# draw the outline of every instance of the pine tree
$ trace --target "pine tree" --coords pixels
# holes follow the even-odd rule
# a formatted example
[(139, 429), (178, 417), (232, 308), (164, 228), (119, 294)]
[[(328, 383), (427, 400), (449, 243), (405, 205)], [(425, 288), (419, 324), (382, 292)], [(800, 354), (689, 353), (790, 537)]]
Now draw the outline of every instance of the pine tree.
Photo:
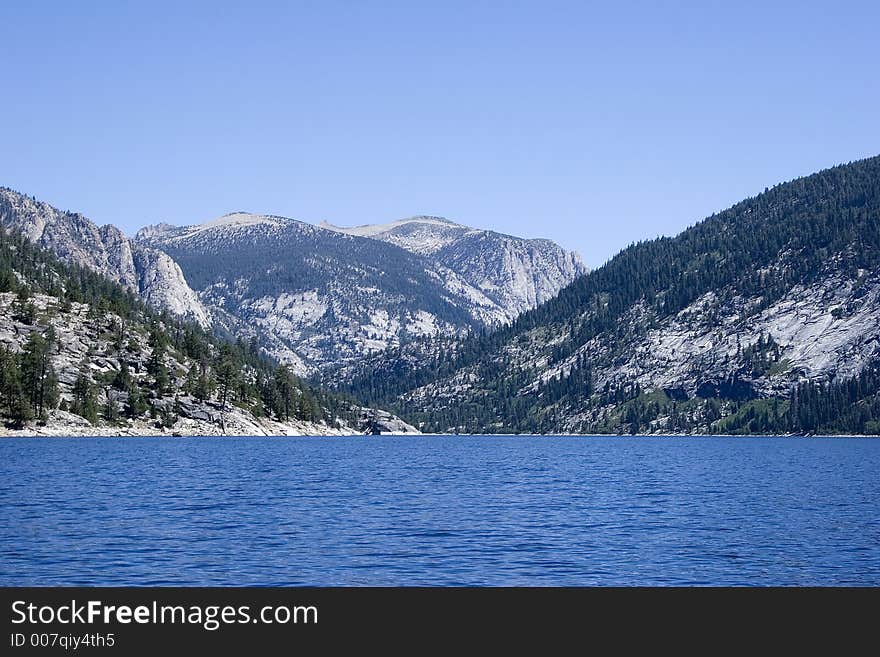
[(111, 423), (115, 423), (119, 420), (120, 414), (117, 399), (117, 393), (111, 388), (106, 389), (106, 399), (104, 411), (104, 419)]
[(276, 394), (275, 401), (275, 413), (278, 418), (288, 421), (294, 412), (296, 385), (294, 377), (287, 366), (281, 366), (276, 369), (274, 380), (274, 385)]
[(53, 345), (38, 332), (34, 330), (29, 336), (21, 356), (21, 382), (25, 393), (30, 402), (32, 413), (35, 417), (43, 418), (46, 411), (57, 406), (58, 395), (57, 378), (52, 365), (50, 355)]
[(221, 407), (221, 411), (225, 411), (230, 391), (236, 385), (239, 369), (239, 365), (236, 361), (230, 345), (223, 345), (216, 369), (219, 394), (219, 402)]
[(31, 299), (31, 294), (30, 289), (26, 286), (22, 284), (19, 288), (12, 307), (13, 317), (17, 320), (27, 325), (33, 325), (36, 319), (36, 309)]
[(151, 354), (147, 364), (147, 371), (153, 379), (155, 392), (160, 396), (165, 393), (170, 384), (170, 378), (167, 367), (165, 363), (165, 358), (168, 342), (167, 338), (156, 323), (151, 329), (149, 340), (149, 345), (151, 349)]
[(139, 386), (135, 385), (130, 389), (125, 405), (124, 410), (125, 416), (132, 419), (137, 419), (147, 411), (148, 407), (142, 391)]
[(87, 373), (88, 369), (87, 364), (83, 364), (72, 389), (73, 401), (71, 409), (73, 413), (80, 415), (93, 424), (97, 424), (98, 418), (97, 398), (94, 387)]

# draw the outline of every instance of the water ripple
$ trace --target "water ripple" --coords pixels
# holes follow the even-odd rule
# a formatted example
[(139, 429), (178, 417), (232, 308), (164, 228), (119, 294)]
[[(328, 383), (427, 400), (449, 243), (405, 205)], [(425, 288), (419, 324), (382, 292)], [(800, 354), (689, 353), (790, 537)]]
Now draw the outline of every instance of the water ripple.
[(848, 439), (424, 437), (414, 438), (0, 439), (0, 585), (368, 585), (879, 585), (880, 569), (880, 441)]

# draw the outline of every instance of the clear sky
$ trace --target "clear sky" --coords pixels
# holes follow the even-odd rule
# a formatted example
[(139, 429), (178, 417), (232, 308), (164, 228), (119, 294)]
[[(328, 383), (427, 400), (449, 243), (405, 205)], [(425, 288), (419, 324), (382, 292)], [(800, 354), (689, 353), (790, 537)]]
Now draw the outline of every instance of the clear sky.
[(237, 209), (347, 225), (387, 221), (417, 214), (438, 214), (471, 225), (527, 236), (545, 236), (579, 252), (595, 267), (634, 240), (677, 232), (707, 215), (779, 182), (839, 163), (880, 153), (880, 3), (816, 2), (449, 2), (141, 2), (35, 2), (0, 3), (0, 125), (0, 183), (130, 232), (149, 222), (197, 223)]

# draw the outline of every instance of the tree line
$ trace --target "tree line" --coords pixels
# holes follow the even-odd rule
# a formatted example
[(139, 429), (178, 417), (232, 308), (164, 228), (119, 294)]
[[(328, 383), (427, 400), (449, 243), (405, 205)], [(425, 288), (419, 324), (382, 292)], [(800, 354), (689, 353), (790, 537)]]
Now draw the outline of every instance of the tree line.
[[(51, 410), (57, 408), (80, 415), (93, 424), (102, 421), (113, 423), (124, 419), (153, 418), (158, 426), (171, 427), (179, 418), (188, 397), (211, 403), (223, 414), (235, 405), (257, 416), (282, 421), (297, 420), (332, 423), (354, 417), (350, 400), (307, 384), (286, 366), (272, 362), (261, 353), (257, 341), (224, 340), (194, 325), (148, 307), (130, 291), (86, 268), (64, 263), (20, 235), (0, 228), (0, 292), (12, 293), (11, 318), (29, 334), (20, 349), (12, 345), (0, 345), (0, 417), (10, 426), (21, 427), (33, 420), (45, 423)], [(98, 340), (77, 368), (76, 376), (66, 395), (62, 394), (53, 360), (61, 347), (51, 317), (73, 312), (74, 304), (87, 304), (87, 325), (107, 348), (103, 354), (119, 364), (112, 372), (96, 372), (90, 366)], [(49, 307), (38, 311), (34, 296), (37, 292), (55, 298)], [(134, 372), (145, 358), (144, 373)]]
[[(455, 427), (486, 427), (528, 431), (552, 424), (570, 412), (597, 404), (588, 383), (590, 371), (611, 366), (627, 344), (636, 344), (646, 332), (710, 292), (715, 296), (698, 320), (720, 330), (719, 309), (738, 297), (751, 300), (750, 314), (758, 313), (775, 303), (797, 285), (808, 287), (833, 274), (854, 281), (856, 297), (867, 280), (861, 273), (880, 271), (880, 156), (840, 166), (774, 187), (700, 222), (675, 237), (663, 237), (630, 245), (603, 266), (574, 281), (552, 299), (495, 332), (478, 334), (429, 359), (401, 359), (391, 352), (359, 371), (343, 389), (360, 399), (399, 411), (409, 420), (429, 422), (428, 428)], [(780, 349), (767, 335), (737, 355), (746, 367), (741, 376), (764, 376), (779, 364)], [(590, 354), (590, 363), (569, 368), (566, 364), (589, 342), (599, 337), (612, 351), (600, 357)], [(541, 371), (566, 370), (535, 390), (522, 391), (518, 386), (541, 372), (532, 362), (549, 355)], [(458, 386), (459, 393), (449, 397), (420, 393), (412, 404), (413, 391), (432, 384)], [(642, 323), (626, 321), (635, 307), (642, 308)], [(521, 399), (507, 399), (513, 389)]]

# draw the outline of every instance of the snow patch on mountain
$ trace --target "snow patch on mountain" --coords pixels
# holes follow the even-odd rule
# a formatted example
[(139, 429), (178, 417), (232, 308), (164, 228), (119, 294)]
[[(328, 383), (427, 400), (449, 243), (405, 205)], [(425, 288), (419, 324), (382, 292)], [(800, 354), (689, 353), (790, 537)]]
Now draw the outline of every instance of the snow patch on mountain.
[(258, 227), (270, 229), (280, 229), (293, 224), (298, 224), (302, 227), (314, 228), (309, 224), (282, 217), (242, 212), (234, 212), (200, 224), (178, 227), (161, 224), (148, 226), (141, 229), (136, 233), (135, 240), (144, 244), (160, 244), (167, 245), (182, 241), (197, 239), (205, 233), (204, 237), (209, 239), (216, 235), (230, 237), (241, 234), (247, 234), (249, 230)]
[(199, 225), (187, 227), (183, 230), (176, 232), (171, 239), (185, 239), (195, 236), (200, 233), (218, 230), (231, 230), (249, 227), (258, 226), (280, 227), (286, 224), (288, 220), (276, 217), (239, 212), (235, 212)]
[(481, 232), (441, 217), (425, 216), (418, 216), (381, 224), (370, 224), (347, 228), (336, 226), (325, 221), (321, 222), (320, 227), (349, 235), (383, 240), (394, 244), (409, 251), (423, 255), (431, 255), (458, 239), (465, 232)]

